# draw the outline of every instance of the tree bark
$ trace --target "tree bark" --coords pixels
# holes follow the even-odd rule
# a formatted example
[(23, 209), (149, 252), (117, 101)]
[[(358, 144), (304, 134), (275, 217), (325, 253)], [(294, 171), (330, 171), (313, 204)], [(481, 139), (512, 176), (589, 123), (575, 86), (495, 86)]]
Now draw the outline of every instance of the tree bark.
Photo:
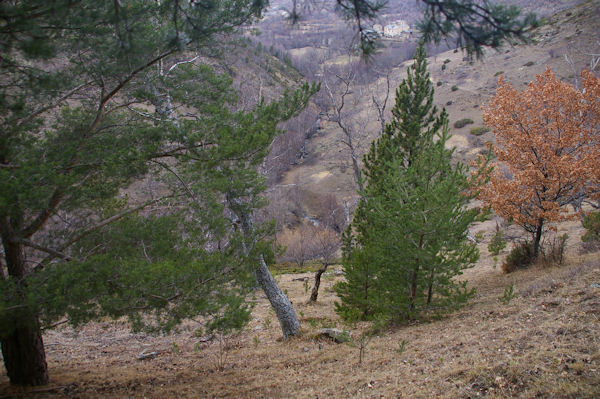
[[(10, 382), (17, 385), (46, 385), (49, 381), (48, 372), (42, 336), (37, 317), (27, 312), (17, 313), (12, 317), (14, 330), (0, 338), (4, 362)], [(25, 263), (25, 252), (22, 244), (13, 242), (10, 236), (2, 235), (2, 241), (7, 269), (9, 277), (22, 282), (26, 274)]]
[(317, 301), (319, 286), (320, 288), (320, 283), (322, 274), (325, 272), (328, 266), (326, 263), (325, 265), (319, 269), (315, 272), (315, 280), (314, 285), (312, 289), (311, 294), (309, 301), (311, 302), (315, 302)]
[(37, 318), (34, 316), (29, 316), (30, 320), (18, 320), (17, 322), (21, 324), (29, 322), (21, 327), (15, 328), (13, 332), (2, 338), (1, 346), (5, 366), (11, 383), (17, 385), (31, 385), (35, 386), (48, 384), (49, 380), (48, 372), (43, 341)]
[(299, 333), (300, 324), (293, 307), (290, 301), (277, 284), (271, 274), (266, 264), (262, 255), (259, 257), (259, 266), (255, 273), (256, 279), (265, 293), (270, 302), (281, 325), (284, 340)]
[(540, 243), (543, 230), (544, 219), (539, 219), (538, 221), (538, 225), (534, 236), (533, 249), (533, 256), (534, 260), (538, 258), (539, 253)]
[[(282, 330), (284, 340), (299, 333), (300, 324), (297, 317), (294, 309), (290, 301), (277, 284), (271, 274), (261, 253), (259, 257), (259, 263), (258, 267), (255, 271), (255, 276), (257, 281), (263, 290), (271, 304), (280, 323)], [(228, 194), (227, 199), (230, 209), (237, 217), (243, 233), (247, 237), (251, 237), (253, 226), (253, 220), (252, 215), (245, 211), (244, 207), (240, 205), (242, 201), (238, 198), (232, 197)]]

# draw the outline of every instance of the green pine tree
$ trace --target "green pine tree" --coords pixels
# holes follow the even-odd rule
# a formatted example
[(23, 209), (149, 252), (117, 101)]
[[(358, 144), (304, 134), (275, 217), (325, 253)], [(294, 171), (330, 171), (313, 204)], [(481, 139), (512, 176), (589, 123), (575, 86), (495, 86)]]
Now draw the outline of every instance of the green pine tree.
[(469, 198), (469, 183), (464, 165), (451, 166), (451, 152), (444, 147), (448, 138), (448, 118), (445, 111), (439, 112), (433, 104), (434, 90), (429, 78), (425, 53), (422, 44), (416, 51), (414, 64), (409, 67), (407, 77), (398, 88), (392, 123), (387, 125), (383, 136), (373, 143), (364, 161), (366, 186), (350, 229), (346, 232), (343, 262), (347, 280), (335, 286), (342, 303), (337, 304), (337, 311), (345, 317), (367, 318), (381, 315), (395, 319), (413, 318), (425, 309), (447, 308), (467, 298), (471, 293), (464, 285), (456, 286), (452, 278), (477, 259), (477, 249), (465, 242), (467, 229), (476, 216), (473, 212), (464, 210)]
[[(76, 325), (98, 317), (128, 317), (135, 329), (169, 330), (186, 317), (205, 316), (209, 327), (225, 330), (240, 327), (248, 318), (249, 306), (243, 302), (261, 258), (270, 256), (262, 237), (268, 236), (268, 226), (255, 226), (245, 233), (233, 221), (226, 197), (234, 193), (247, 214), (265, 203), (260, 196), (265, 181), (255, 172), (277, 132), (277, 124), (301, 110), (317, 87), (305, 87), (271, 103), (262, 102), (252, 111), (239, 112), (231, 78), (193, 61), (195, 53), (213, 45), (217, 34), (228, 33), (260, 16), (265, 3), (253, 0), (232, 2), (214, 1), (207, 6), (194, 2), (130, 0), (125, 1), (35, 1), (1, 2), (0, 11), (3, 17), (0, 71), (0, 220), (0, 337), (4, 362), (12, 384), (39, 385), (49, 382), (41, 331), (64, 318)], [(155, 189), (143, 195), (141, 178), (148, 178)]]

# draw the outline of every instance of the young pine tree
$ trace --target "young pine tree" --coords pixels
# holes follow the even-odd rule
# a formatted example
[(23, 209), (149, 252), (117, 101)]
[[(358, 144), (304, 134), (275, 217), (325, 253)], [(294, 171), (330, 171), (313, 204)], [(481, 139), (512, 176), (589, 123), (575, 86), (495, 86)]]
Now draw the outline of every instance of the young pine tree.
[(472, 294), (463, 283), (459, 285), (451, 279), (478, 258), (477, 248), (466, 243), (467, 228), (476, 216), (474, 212), (466, 211), (469, 183), (464, 165), (451, 165), (452, 151), (444, 148), (448, 138), (448, 118), (445, 111), (439, 113), (433, 102), (434, 89), (429, 79), (424, 49), (421, 45), (416, 51), (414, 64), (408, 69), (407, 77), (397, 89), (392, 121), (386, 128), (383, 136), (373, 144), (365, 159), (366, 188), (350, 229), (345, 234), (343, 251), (346, 280), (335, 287), (342, 302), (337, 304), (337, 311), (345, 318), (387, 317), (395, 320), (412, 318), (424, 309), (445, 309), (463, 301)]

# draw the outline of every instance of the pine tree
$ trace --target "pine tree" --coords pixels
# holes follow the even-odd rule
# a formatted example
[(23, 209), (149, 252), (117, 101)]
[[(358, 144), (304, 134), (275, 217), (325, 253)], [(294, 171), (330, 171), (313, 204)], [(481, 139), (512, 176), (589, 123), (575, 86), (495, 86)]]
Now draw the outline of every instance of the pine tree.
[(445, 149), (448, 136), (448, 117), (444, 110), (439, 113), (433, 103), (434, 90), (429, 78), (423, 45), (416, 50), (414, 64), (409, 67), (407, 77), (398, 88), (392, 122), (387, 125), (383, 136), (374, 143), (365, 158), (366, 187), (353, 221), (344, 238), (343, 259), (346, 281), (336, 285), (341, 301), (335, 309), (346, 318), (366, 318), (381, 315), (395, 319), (412, 318), (425, 309), (446, 309), (462, 301), (472, 294), (464, 284), (458, 285), (451, 279), (478, 258), (477, 249), (466, 243), (467, 228), (477, 215), (464, 209), (469, 199), (469, 182), (464, 165), (451, 166), (452, 151)]
[[(305, 87), (272, 103), (263, 102), (249, 112), (238, 112), (231, 79), (197, 63), (188, 51), (202, 50), (218, 36), (259, 17), (264, 5), (261, 1), (213, 2), (207, 8), (196, 2), (160, 1), (34, 1), (1, 3), (0, 8), (4, 23), (0, 41), (0, 132), (0, 337), (3, 359), (12, 384), (39, 385), (49, 382), (41, 330), (65, 318), (77, 325), (98, 317), (129, 317), (134, 329), (169, 330), (184, 318), (205, 315), (209, 321), (207, 328), (226, 330), (239, 327), (248, 317), (249, 307), (243, 300), (253, 280), (252, 273), (270, 252), (260, 238), (268, 234), (267, 227), (255, 226), (245, 234), (235, 223), (225, 197), (235, 196), (247, 214), (263, 204), (260, 194), (265, 181), (255, 172), (277, 132), (277, 123), (301, 110), (316, 88)], [(123, 195), (132, 183), (148, 176), (157, 188), (146, 195)]]

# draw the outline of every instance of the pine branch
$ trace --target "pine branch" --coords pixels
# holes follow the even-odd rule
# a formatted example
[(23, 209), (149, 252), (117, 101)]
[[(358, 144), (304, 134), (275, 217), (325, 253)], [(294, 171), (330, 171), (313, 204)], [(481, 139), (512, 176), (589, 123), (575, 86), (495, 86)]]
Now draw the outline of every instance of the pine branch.
[(147, 207), (153, 204), (155, 204), (165, 199), (174, 197), (173, 194), (156, 199), (150, 200), (138, 206), (126, 210), (101, 221), (81, 231), (65, 243), (61, 245), (58, 249), (54, 251), (56, 254), (51, 253), (45, 258), (33, 267), (31, 271), (37, 271), (43, 269), (49, 262), (58, 257), (56, 255), (67, 249), (74, 244), (91, 233), (130, 214), (134, 213)]

